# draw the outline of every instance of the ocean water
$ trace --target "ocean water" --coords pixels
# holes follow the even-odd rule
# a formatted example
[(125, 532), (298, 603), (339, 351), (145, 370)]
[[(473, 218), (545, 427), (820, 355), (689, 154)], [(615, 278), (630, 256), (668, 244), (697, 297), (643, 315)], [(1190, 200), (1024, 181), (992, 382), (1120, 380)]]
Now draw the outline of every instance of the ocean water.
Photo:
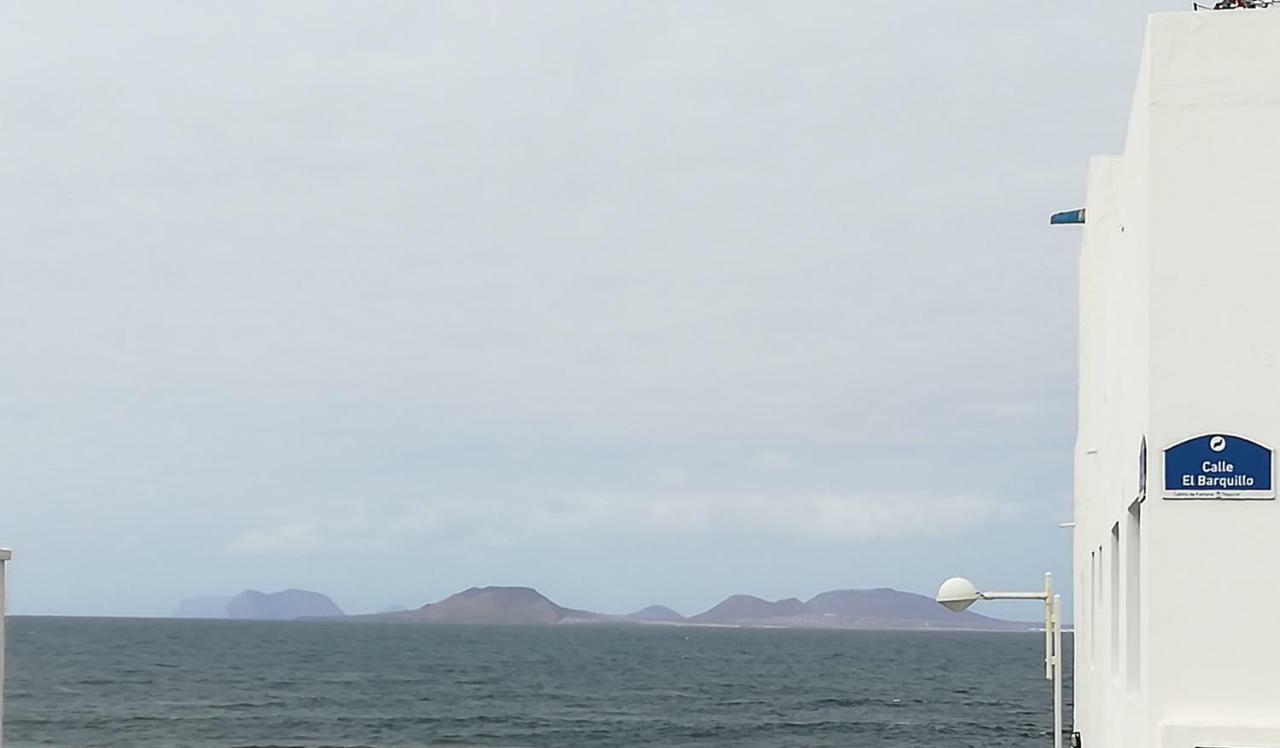
[(10, 748), (33, 746), (107, 746), (123, 748), (273, 746), (402, 748), (412, 746), (740, 746), (1047, 747), (1051, 740), (1051, 688), (1043, 678), (1042, 635), (609, 627), (518, 628), (159, 620), (16, 618), (9, 625), (6, 743)]

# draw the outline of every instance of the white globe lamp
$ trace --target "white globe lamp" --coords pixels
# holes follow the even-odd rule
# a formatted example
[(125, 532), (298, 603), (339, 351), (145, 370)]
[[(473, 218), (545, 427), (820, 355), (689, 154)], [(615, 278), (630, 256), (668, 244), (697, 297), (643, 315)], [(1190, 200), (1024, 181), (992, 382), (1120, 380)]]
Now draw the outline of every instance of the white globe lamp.
[(953, 612), (963, 612), (981, 597), (974, 584), (967, 579), (960, 577), (954, 577), (943, 582), (938, 591), (936, 601)]

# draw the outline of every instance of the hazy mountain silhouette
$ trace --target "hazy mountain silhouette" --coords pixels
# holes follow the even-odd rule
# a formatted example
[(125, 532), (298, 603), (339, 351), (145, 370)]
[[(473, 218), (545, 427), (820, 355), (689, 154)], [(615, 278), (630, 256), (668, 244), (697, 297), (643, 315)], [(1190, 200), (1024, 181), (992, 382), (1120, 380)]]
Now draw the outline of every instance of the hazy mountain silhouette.
[(371, 616), (371, 618), (407, 622), (518, 625), (588, 624), (592, 623), (706, 625), (748, 627), (880, 629), (1017, 630), (1030, 629), (1030, 624), (1006, 621), (967, 612), (958, 614), (945, 610), (929, 597), (885, 588), (866, 590), (837, 590), (819, 594), (806, 602), (794, 598), (772, 601), (745, 594), (732, 595), (710, 609), (687, 619), (666, 606), (650, 606), (622, 617), (564, 608), (530, 587), (474, 587), (416, 610)]
[(575, 621), (584, 622), (609, 619), (607, 616), (565, 608), (556, 604), (532, 588), (518, 587), (489, 586), (481, 588), (473, 587), (434, 603), (429, 603), (415, 610), (380, 614), (370, 617), (409, 622), (497, 625), (545, 625)]
[(840, 626), (856, 628), (939, 628), (962, 629), (1022, 630), (1029, 628), (1028, 624), (995, 619), (968, 611), (955, 613), (945, 609), (933, 599), (925, 596), (886, 588), (867, 590), (840, 590), (821, 593), (805, 603), (806, 613), (835, 621)]
[(1021, 630), (1027, 630), (1030, 624), (1000, 620), (968, 612), (956, 614), (941, 607), (932, 599), (921, 595), (884, 588), (868, 590), (840, 590), (821, 593), (805, 603), (793, 597), (775, 602), (748, 595), (734, 595), (705, 612), (691, 617), (687, 621), (692, 624), (764, 627), (882, 629)]
[(838, 590), (821, 593), (806, 602), (794, 598), (772, 601), (745, 594), (733, 595), (704, 612), (687, 618), (665, 606), (653, 605), (623, 616), (602, 614), (562, 607), (532, 588), (515, 586), (473, 587), (419, 608), (348, 617), (330, 600), (318, 593), (292, 589), (270, 595), (249, 589), (233, 598), (200, 598), (182, 601), (177, 614), (187, 617), (213, 617), (266, 620), (342, 618), (348, 620), (432, 624), (519, 625), (599, 624), (736, 626), (741, 627), (834, 628), (850, 629), (1029, 630), (1034, 624), (996, 619), (966, 611), (958, 614), (947, 611), (927, 596), (885, 588), (862, 590)]
[(772, 602), (754, 596), (740, 594), (731, 596), (707, 611), (689, 618), (690, 622), (696, 623), (730, 625), (741, 625), (771, 619), (792, 617), (802, 615), (806, 612), (804, 603), (794, 597)]
[(173, 616), (184, 618), (206, 618), (252, 620), (288, 620), (302, 618), (328, 618), (344, 616), (343, 611), (326, 596), (316, 592), (294, 589), (273, 593), (265, 593), (255, 590), (246, 590), (233, 597), (203, 597), (182, 600)]
[(291, 589), (280, 592), (272, 593), (264, 593), (254, 590), (247, 590), (232, 598), (226, 607), (226, 618), (245, 620), (288, 620), (309, 617), (334, 617), (344, 615), (342, 610), (325, 595), (305, 590)]
[(668, 607), (659, 605), (652, 605), (621, 617), (629, 621), (653, 623), (677, 623), (687, 621), (686, 617)]

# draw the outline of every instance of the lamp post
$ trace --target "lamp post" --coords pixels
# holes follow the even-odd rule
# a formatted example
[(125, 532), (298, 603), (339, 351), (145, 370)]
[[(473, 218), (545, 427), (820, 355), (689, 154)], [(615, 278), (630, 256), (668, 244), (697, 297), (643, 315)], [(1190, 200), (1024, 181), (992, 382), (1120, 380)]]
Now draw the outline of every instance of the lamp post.
[(978, 600), (1041, 600), (1045, 604), (1045, 678), (1053, 682), (1054, 718), (1054, 748), (1062, 748), (1062, 679), (1061, 634), (1061, 596), (1053, 593), (1051, 574), (1046, 572), (1043, 592), (981, 592), (969, 580), (957, 577), (946, 580), (940, 587), (936, 598), (939, 603), (953, 612), (962, 612)]

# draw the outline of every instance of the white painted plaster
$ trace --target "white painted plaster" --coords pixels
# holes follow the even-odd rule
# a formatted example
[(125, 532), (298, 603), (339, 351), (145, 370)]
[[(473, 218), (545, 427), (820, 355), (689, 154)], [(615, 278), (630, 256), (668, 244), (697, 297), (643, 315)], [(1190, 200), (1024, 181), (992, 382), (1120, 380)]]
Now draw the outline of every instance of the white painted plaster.
[[(1274, 447), (1280, 444), (1280, 9), (1276, 10), (1159, 14), (1150, 21), (1123, 157), (1095, 157), (1090, 166), (1085, 230), (1080, 260), (1080, 378), (1075, 480), (1075, 724), (1087, 748), (1191, 748), (1197, 746), (1280, 748), (1280, 598), (1273, 591), (1280, 568), (1280, 501), (1163, 501), (1163, 448), (1188, 437), (1219, 432), (1239, 434)], [(1128, 510), (1139, 494), (1139, 449), (1146, 436), (1149, 489), (1141, 510), (1142, 534), (1136, 574), (1129, 560), (1133, 532)], [(1122, 531), (1117, 559), (1109, 533), (1118, 522)], [(1102, 555), (1099, 573), (1090, 573), (1094, 553)], [(1118, 596), (1108, 588), (1120, 579)]]

